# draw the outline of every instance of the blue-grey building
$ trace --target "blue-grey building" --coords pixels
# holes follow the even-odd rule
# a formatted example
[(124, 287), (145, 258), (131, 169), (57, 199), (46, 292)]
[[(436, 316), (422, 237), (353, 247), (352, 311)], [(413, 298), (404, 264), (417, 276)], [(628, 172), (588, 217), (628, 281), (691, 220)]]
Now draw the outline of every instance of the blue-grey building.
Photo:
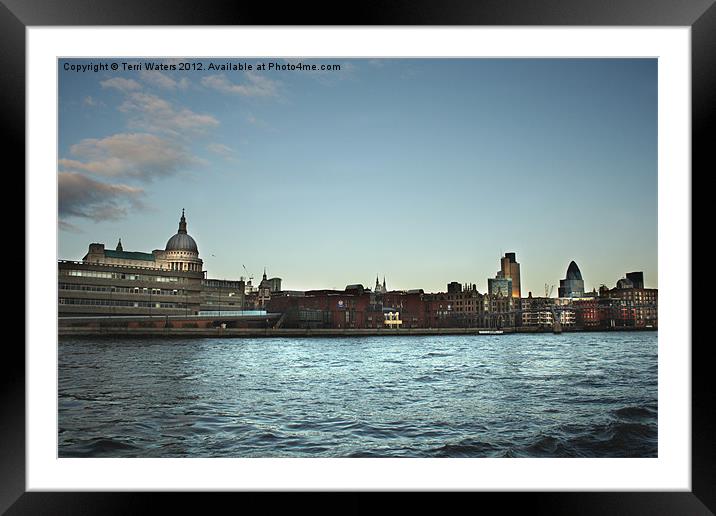
[(488, 278), (488, 290), (489, 294), (494, 295), (500, 295), (506, 297), (512, 297), (512, 278), (505, 278), (497, 277), (495, 278)]
[(582, 278), (581, 272), (577, 265), (574, 261), (571, 261), (567, 270), (566, 278), (561, 280), (558, 292), (559, 298), (579, 298), (584, 297), (584, 282)]

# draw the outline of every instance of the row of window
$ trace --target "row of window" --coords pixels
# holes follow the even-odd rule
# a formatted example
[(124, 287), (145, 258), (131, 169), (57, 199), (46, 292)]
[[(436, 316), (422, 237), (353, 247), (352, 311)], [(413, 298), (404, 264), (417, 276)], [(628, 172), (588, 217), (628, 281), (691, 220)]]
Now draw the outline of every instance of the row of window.
[(203, 280), (202, 283), (204, 286), (222, 288), (232, 288), (241, 290), (241, 289), (245, 288), (245, 284), (242, 282), (230, 280), (215, 280), (211, 279), (209, 280)]
[(110, 306), (133, 307), (166, 308), (178, 308), (182, 306), (175, 303), (156, 302), (136, 301), (114, 300), (85, 299), (65, 298), (59, 298), (58, 303), (61, 305), (76, 305), (99, 306)]
[(83, 270), (64, 270), (60, 269), (60, 274), (69, 276), (114, 279), (138, 281), (174, 282), (184, 281), (184, 278), (165, 276), (156, 276), (118, 272)]
[(59, 289), (62, 290), (83, 291), (94, 292), (101, 292), (114, 293), (114, 292), (135, 294), (152, 295), (185, 295), (185, 290), (169, 289), (131, 287), (109, 286), (87, 285), (69, 284), (59, 283)]
[(488, 300), (486, 299), (483, 301), (463, 301), (455, 301), (454, 304), (460, 306), (465, 305), (472, 306), (473, 304), (477, 306), (478, 305), (483, 304), (481, 305), (487, 306), (488, 304)]

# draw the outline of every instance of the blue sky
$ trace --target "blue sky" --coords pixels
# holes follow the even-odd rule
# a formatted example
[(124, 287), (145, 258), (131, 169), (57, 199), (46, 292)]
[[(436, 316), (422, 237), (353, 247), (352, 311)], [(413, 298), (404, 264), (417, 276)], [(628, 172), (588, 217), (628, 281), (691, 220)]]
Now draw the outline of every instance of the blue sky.
[[(266, 265), (269, 276), (281, 276), (286, 289), (341, 288), (350, 283), (373, 284), (378, 273), (390, 289), (444, 290), (448, 281), (471, 282), (482, 292), (499, 267), (500, 253), (515, 252), (521, 265), (523, 294), (543, 295), (545, 283), (558, 285), (572, 259), (579, 264), (587, 288), (613, 284), (628, 271), (643, 270), (648, 287), (657, 287), (657, 61), (653, 59), (231, 59), (231, 63), (280, 63), (341, 64), (341, 71), (208, 71), (209, 63), (227, 63), (221, 60), (148, 60), (170, 65), (201, 62), (203, 70), (121, 70), (122, 61), (144, 65), (144, 60), (59, 60), (59, 258), (82, 259), (90, 242), (103, 242), (112, 249), (120, 236), (125, 250), (146, 251), (162, 248), (176, 231), (182, 207), (210, 278), (239, 278), (247, 270), (258, 278)], [(119, 71), (65, 71), (65, 65), (120, 62)]]

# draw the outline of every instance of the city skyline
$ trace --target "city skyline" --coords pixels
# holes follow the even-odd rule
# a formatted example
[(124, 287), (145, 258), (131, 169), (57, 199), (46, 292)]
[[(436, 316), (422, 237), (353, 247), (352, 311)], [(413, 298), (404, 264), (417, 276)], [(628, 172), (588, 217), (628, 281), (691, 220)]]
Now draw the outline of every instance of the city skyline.
[[(535, 297), (554, 297), (556, 284), (545, 283), (545, 296), (538, 292), (527, 292), (520, 295), (515, 294), (517, 293), (521, 284), (519, 270), (520, 265), (518, 261), (517, 266), (517, 280), (515, 290), (511, 297), (527, 297), (532, 294)], [(223, 280), (247, 280), (251, 279), (255, 280), (253, 284), (254, 288), (260, 281), (261, 277), (267, 279), (267, 267), (263, 266), (263, 275), (251, 275), (250, 278), (243, 275), (239, 275), (231, 278), (220, 278)], [(631, 275), (641, 275), (642, 285), (651, 288), (648, 282), (643, 282), (643, 271), (629, 271), (622, 274), (614, 283), (618, 285), (620, 281), (628, 280)], [(386, 288), (386, 275), (383, 274), (382, 284), (380, 284), (380, 273), (376, 273), (376, 284), (381, 285), (381, 292), (398, 291), (412, 290), (408, 288)], [(503, 278), (505, 273), (503, 270), (498, 270), (494, 277), (488, 275), (486, 280), (488, 284), (487, 288), (478, 290), (486, 293), (490, 291), (489, 282), (497, 278)], [(284, 289), (287, 290), (343, 290), (345, 287), (333, 286), (329, 287), (328, 286), (302, 289)], [(479, 283), (473, 280), (467, 281), (456, 281), (454, 280), (449, 283), (456, 283), (468, 289), (473, 285), (477, 286)], [(366, 289), (370, 290), (372, 286), (372, 282), (354, 282), (346, 282), (346, 287), (353, 285), (362, 284)], [(501, 267), (505, 260), (511, 256), (512, 260), (516, 259), (515, 252), (506, 252), (499, 260)], [(565, 273), (565, 278), (569, 278), (573, 267), (579, 270), (574, 261), (571, 261)], [(137, 251), (135, 250), (124, 250), (120, 236), (116, 246), (116, 250), (121, 251)], [(186, 228), (185, 214), (183, 209), (180, 221), (180, 232), (182, 227)], [(445, 288), (432, 291), (426, 290), (426, 292), (444, 292), (449, 290), (450, 285), (446, 283)], [(597, 285), (591, 289), (585, 289), (583, 292), (587, 293), (598, 290)], [(212, 275), (204, 268), (207, 278), (220, 279)], [(100, 242), (108, 250), (112, 250), (113, 246)], [(614, 286), (608, 283), (602, 283), (598, 286), (606, 286), (610, 288)], [(92, 252), (91, 247), (97, 243), (92, 243), (88, 252)], [(271, 276), (278, 277), (281, 275), (271, 274)], [(416, 286), (415, 289), (419, 289), (422, 287)], [(575, 297), (570, 295), (564, 297)], [(565, 279), (561, 279), (560, 284)], [(172, 240), (177, 237), (173, 236)], [(248, 272), (244, 270), (244, 274)]]
[[(341, 72), (153, 72), (141, 71), (85, 73), (63, 71), (63, 63), (83, 63), (91, 60), (60, 60), (59, 222), (59, 259), (82, 259), (90, 242), (101, 242), (112, 250), (120, 237), (126, 250), (145, 252), (164, 247), (183, 207), (209, 277), (235, 279), (248, 273), (259, 279), (264, 266), (290, 290), (341, 288), (358, 281), (371, 288), (376, 273), (387, 279), (389, 289), (443, 291), (448, 282), (473, 283), (484, 293), (505, 252), (514, 252), (522, 266), (522, 297), (543, 295), (545, 283), (557, 285), (573, 259), (581, 267), (587, 292), (604, 284), (610, 287), (627, 272), (644, 270), (646, 287), (657, 288), (656, 59), (368, 59), (330, 60), (311, 59), (302, 62), (342, 64)], [(276, 61), (235, 59), (240, 62)]]

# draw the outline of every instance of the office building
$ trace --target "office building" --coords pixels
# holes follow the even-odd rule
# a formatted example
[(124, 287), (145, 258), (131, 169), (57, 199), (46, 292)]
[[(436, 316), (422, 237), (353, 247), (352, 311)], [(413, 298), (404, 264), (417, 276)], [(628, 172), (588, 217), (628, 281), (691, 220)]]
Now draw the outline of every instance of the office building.
[(513, 291), (512, 282), (512, 278), (507, 278), (498, 277), (494, 278), (488, 278), (488, 293), (493, 296), (511, 297)]
[(560, 285), (558, 289), (558, 298), (580, 298), (584, 297), (584, 282), (579, 268), (575, 262), (571, 261), (568, 267), (565, 279), (560, 280)]
[(643, 272), (639, 271), (640, 272), (632, 272), (626, 273), (626, 278), (632, 282), (634, 288), (640, 289), (644, 288), (644, 276)]
[(499, 277), (511, 279), (511, 296), (515, 298), (521, 298), (520, 264), (516, 260), (516, 255), (512, 252), (508, 252), (501, 260), (501, 268)]

